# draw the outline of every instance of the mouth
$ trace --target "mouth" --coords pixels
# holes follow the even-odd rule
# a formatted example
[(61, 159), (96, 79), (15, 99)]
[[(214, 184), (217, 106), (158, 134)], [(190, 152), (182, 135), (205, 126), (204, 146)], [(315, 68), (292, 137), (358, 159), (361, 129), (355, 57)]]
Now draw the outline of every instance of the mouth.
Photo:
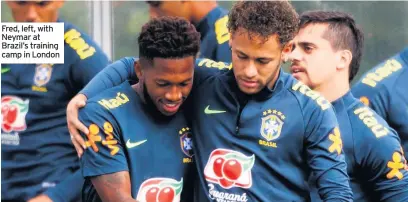
[(168, 113), (172, 114), (176, 113), (179, 109), (182, 103), (183, 102), (166, 102), (160, 101), (160, 105), (161, 104), (163, 109)]
[(243, 86), (245, 86), (247, 88), (254, 88), (258, 86), (258, 82), (256, 81), (249, 81), (244, 79), (240, 79), (241, 82)]
[(305, 69), (303, 67), (296, 65), (292, 65), (290, 69), (291, 72), (294, 77), (296, 77), (300, 75), (301, 73), (305, 73)]

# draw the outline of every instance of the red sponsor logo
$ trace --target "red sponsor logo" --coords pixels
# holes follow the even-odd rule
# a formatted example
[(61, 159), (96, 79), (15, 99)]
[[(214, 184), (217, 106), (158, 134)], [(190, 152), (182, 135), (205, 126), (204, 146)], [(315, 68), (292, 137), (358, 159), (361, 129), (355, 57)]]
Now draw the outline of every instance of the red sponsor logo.
[(139, 189), (136, 200), (146, 202), (179, 202), (182, 189), (183, 185), (183, 180), (177, 181), (173, 179), (167, 178), (150, 178), (142, 183)]
[(211, 154), (207, 163), (204, 170), (204, 174), (207, 181), (219, 184), (222, 188), (227, 189), (234, 187), (250, 188), (252, 185), (252, 179), (251, 170), (254, 164), (255, 160), (255, 156), (246, 156), (243, 154), (235, 151), (224, 149), (215, 149)]
[(1, 100), (1, 104), (2, 124), (2, 129), (3, 131), (8, 133), (14, 131), (23, 131), (27, 128), (26, 127), (25, 117), (28, 111), (29, 105), (29, 101), (27, 100), (23, 101), (21, 98), (14, 96), (3, 96)]

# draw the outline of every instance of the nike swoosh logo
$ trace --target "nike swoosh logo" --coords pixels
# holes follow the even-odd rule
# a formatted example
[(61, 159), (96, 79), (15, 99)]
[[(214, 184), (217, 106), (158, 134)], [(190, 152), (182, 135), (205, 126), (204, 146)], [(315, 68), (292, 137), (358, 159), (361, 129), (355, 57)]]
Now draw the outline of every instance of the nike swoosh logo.
[(227, 111), (217, 110), (213, 110), (209, 109), (209, 105), (205, 108), (204, 113), (207, 114), (213, 114), (224, 113)]
[(4, 69), (2, 66), (1, 70), (1, 74), (5, 73), (11, 70), (10, 69), (10, 68), (5, 67)]
[(138, 146), (146, 142), (148, 140), (144, 140), (133, 143), (130, 142), (130, 139), (128, 139), (126, 143), (126, 147), (130, 149), (131, 148)]

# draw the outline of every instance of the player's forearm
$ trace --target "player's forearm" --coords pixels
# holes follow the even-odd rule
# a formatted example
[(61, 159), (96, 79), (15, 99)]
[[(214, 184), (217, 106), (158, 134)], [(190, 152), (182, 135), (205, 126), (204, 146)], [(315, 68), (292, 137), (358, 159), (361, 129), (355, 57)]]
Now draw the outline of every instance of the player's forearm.
[(346, 166), (344, 162), (342, 162), (324, 172), (324, 174), (319, 177), (317, 182), (319, 189), (319, 194), (323, 201), (327, 202), (348, 201), (353, 201), (353, 194), (351, 189), (349, 185), (349, 179), (345, 171)]
[(92, 183), (97, 191), (98, 194), (102, 200), (102, 201), (109, 202), (125, 201), (126, 202), (135, 202), (136, 200), (131, 197), (131, 186), (130, 177), (128, 171), (123, 171), (110, 174), (102, 175), (91, 178)]
[(137, 80), (136, 74), (132, 63), (125, 63), (122, 59), (109, 65), (96, 75), (79, 93), (85, 94), (88, 99), (94, 96), (102, 91), (111, 87), (116, 86), (122, 83), (127, 80)]
[(54, 201), (75, 201), (79, 199), (80, 197), (82, 187), (84, 180), (80, 172), (80, 170), (77, 170), (76, 172), (67, 177), (62, 181), (59, 183), (54, 187), (47, 190), (44, 194), (45, 194)]

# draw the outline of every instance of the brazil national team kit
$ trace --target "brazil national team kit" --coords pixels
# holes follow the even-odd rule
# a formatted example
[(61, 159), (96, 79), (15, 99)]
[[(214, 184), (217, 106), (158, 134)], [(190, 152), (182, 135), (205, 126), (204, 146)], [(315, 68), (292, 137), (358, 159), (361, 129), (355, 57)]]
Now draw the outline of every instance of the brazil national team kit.
[[(307, 181), (310, 170), (317, 181), (320, 195), (327, 201), (334, 199), (352, 200), (352, 194), (348, 184), (348, 179), (342, 146), (341, 136), (331, 104), (321, 96), (296, 80), (292, 76), (281, 71), (278, 79), (272, 89), (265, 88), (256, 95), (249, 96), (240, 92), (236, 83), (233, 72), (227, 70), (221, 71), (217, 69), (231, 69), (231, 65), (206, 59), (198, 59), (196, 63), (193, 91), (186, 103), (187, 115), (192, 127), (195, 159), (199, 175), (199, 187), (195, 193), (196, 201), (268, 201), (272, 199), (276, 201), (306, 201), (310, 199)], [(95, 80), (100, 82), (96, 85), (88, 85), (82, 92), (88, 97), (92, 97), (101, 90), (118, 84), (127, 78), (135, 78), (132, 58), (124, 58), (116, 65), (105, 69), (104, 73), (96, 76)], [(332, 183), (336, 183), (337, 187), (333, 188)]]
[(199, 57), (204, 58), (208, 58), (217, 61), (231, 62), (231, 51), (228, 43), (230, 35), (227, 27), (228, 17), (228, 11), (218, 6), (211, 11), (195, 26), (197, 30), (201, 35), (200, 52)]
[[(405, 169), (406, 162), (401, 149), (399, 138), (396, 132), (391, 128), (387, 124), (383, 119), (353, 96), (351, 92), (349, 92), (332, 103), (335, 109), (342, 136), (343, 144), (343, 149), (346, 156), (347, 168), (350, 179), (350, 185), (352, 189), (354, 198), (353, 201), (360, 202), (388, 201), (392, 202), (403, 201), (408, 201), (408, 194), (407, 190), (408, 182), (408, 170)], [(312, 192), (312, 201), (321, 201), (316, 192)]]
[(54, 201), (77, 201), (83, 179), (78, 169), (79, 167), (78, 157), (72, 145), (66, 124), (66, 107), (70, 99), (97, 73), (109, 63), (108, 59), (101, 49), (85, 34), (69, 23), (64, 22), (64, 54), (64, 64), (2, 64), (1, 93), (2, 121), (1, 148), (2, 152), (1, 173), (2, 189), (1, 194), (2, 200), (25, 201), (44, 192)]
[[(408, 87), (408, 47), (399, 53), (382, 62), (371, 70), (361, 77), (360, 81), (353, 86), (352, 91), (354, 95), (371, 108), (384, 119), (394, 129), (398, 132), (404, 151), (408, 150)], [(405, 151), (405, 158), (408, 158), (408, 155)]]
[[(166, 117), (158, 111), (152, 101), (148, 99), (146, 103), (142, 102), (140, 97), (128, 82), (107, 90), (88, 100), (86, 107), (80, 111), (80, 120), (89, 128), (90, 134), (84, 137), (89, 147), (81, 159), (82, 171), (86, 179), (84, 189), (83, 201), (101, 201), (88, 177), (113, 173), (121, 171), (129, 171), (131, 182), (132, 197), (139, 201), (155, 202), (160, 201), (192, 201), (193, 187), (193, 181), (195, 173), (189, 173), (194, 170), (192, 143), (192, 134), (182, 113), (178, 113), (171, 117)], [(148, 98), (148, 94), (143, 97)], [(175, 148), (170, 150), (167, 148)]]

